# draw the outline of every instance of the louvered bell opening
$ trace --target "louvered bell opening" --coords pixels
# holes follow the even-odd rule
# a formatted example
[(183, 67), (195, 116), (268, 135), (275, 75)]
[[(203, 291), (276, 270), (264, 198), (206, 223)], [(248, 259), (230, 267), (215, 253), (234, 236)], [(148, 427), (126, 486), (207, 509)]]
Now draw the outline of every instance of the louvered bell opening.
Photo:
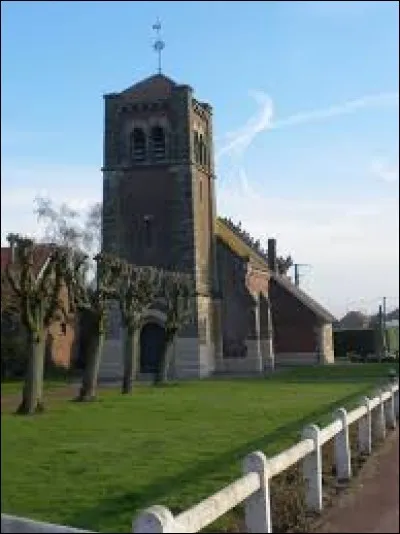
[(132, 154), (133, 160), (138, 162), (146, 160), (146, 137), (144, 132), (140, 129), (134, 129), (132, 136)]
[(165, 145), (165, 137), (164, 130), (160, 127), (155, 127), (152, 131), (152, 150), (154, 159), (158, 161), (165, 159), (166, 146)]

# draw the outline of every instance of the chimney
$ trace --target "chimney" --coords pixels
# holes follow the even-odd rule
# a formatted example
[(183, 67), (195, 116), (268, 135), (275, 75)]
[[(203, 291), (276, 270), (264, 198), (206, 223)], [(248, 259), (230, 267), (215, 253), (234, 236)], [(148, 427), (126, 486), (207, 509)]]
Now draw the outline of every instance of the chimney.
[(15, 261), (16, 243), (15, 235), (14, 234), (10, 234), (8, 237), (8, 239), (10, 246), (10, 263), (14, 263)]
[(273, 272), (277, 272), (277, 268), (276, 247), (276, 239), (272, 238), (268, 238), (268, 248), (267, 252), (268, 264), (269, 269)]

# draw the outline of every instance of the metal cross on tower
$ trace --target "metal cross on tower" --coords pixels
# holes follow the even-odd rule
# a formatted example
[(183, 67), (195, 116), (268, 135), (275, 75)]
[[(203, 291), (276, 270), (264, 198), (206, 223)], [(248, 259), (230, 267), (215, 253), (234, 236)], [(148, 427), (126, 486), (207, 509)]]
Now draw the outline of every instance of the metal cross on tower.
[(160, 36), (161, 24), (158, 18), (157, 19), (156, 23), (152, 26), (153, 30), (155, 30), (157, 35), (157, 39), (154, 44), (153, 47), (156, 52), (157, 52), (158, 56), (158, 74), (161, 74), (161, 53), (162, 51), (165, 47), (165, 43), (164, 41), (160, 39)]

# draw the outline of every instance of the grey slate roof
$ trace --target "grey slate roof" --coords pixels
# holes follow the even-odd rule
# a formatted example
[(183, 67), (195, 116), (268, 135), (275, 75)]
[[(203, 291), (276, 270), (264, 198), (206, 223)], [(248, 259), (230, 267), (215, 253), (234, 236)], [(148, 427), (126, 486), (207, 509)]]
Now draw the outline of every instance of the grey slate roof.
[(317, 302), (301, 289), (291, 282), (288, 278), (277, 273), (271, 273), (271, 279), (273, 280), (296, 298), (316, 315), (328, 323), (333, 323), (338, 320), (327, 310), (321, 305)]

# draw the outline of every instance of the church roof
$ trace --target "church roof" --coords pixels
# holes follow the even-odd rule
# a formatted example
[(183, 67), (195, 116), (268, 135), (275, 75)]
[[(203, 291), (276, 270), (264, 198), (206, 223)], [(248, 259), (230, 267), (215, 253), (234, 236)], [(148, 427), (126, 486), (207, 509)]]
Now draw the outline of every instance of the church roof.
[(178, 84), (168, 77), (162, 74), (155, 74), (131, 86), (120, 93), (120, 96), (135, 100), (145, 101), (146, 100), (155, 100), (168, 98), (171, 94), (172, 91)]
[(272, 280), (289, 293), (316, 315), (324, 321), (330, 323), (337, 320), (332, 314), (292, 282), (287, 276), (272, 272), (269, 269), (267, 261), (262, 255), (258, 253), (243, 240), (243, 238), (233, 231), (221, 218), (217, 218), (216, 225), (216, 236), (230, 248), (237, 255), (243, 257), (248, 257), (252, 264), (257, 267), (268, 272)]
[(216, 225), (215, 229), (217, 237), (229, 247), (233, 252), (239, 256), (248, 258), (254, 266), (266, 271), (268, 267), (266, 260), (251, 247), (235, 232), (228, 226), (222, 218), (218, 217), (216, 221)]
[(271, 277), (273, 281), (288, 292), (317, 316), (327, 323), (333, 323), (338, 320), (332, 314), (316, 301), (296, 285), (292, 283), (290, 279), (286, 276), (275, 273), (271, 273)]
[[(33, 251), (33, 271), (35, 276), (38, 276), (52, 252), (54, 247), (50, 244), (44, 244), (36, 244)], [(11, 247), (1, 247), (1, 273), (4, 273), (8, 264), (12, 263), (12, 254)]]

